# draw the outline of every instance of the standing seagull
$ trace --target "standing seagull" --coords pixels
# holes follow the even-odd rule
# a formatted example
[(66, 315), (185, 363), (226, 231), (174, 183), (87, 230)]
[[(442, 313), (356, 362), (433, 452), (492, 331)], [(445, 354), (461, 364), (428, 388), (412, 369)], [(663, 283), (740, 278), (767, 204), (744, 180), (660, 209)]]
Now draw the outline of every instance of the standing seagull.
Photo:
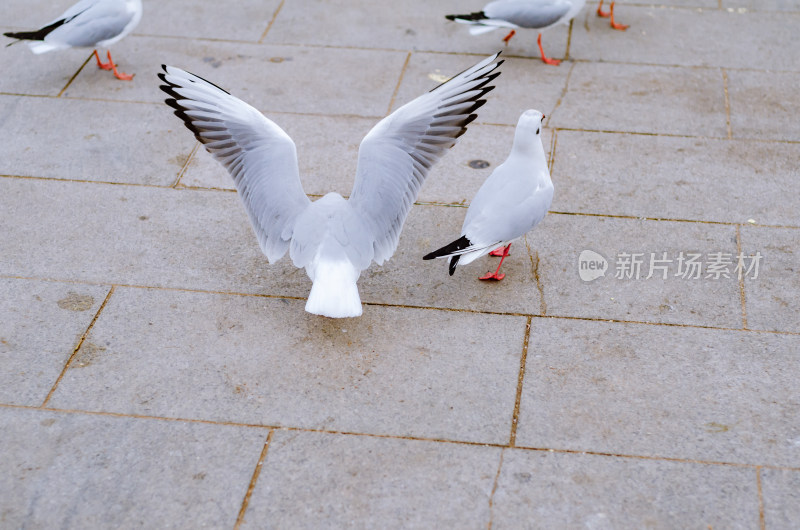
[[(81, 0), (49, 24), (35, 31), (23, 32), (8, 32), (3, 35), (17, 40), (8, 46), (22, 40), (29, 41), (28, 45), (35, 54), (75, 47), (108, 47), (117, 42), (132, 31), (142, 18), (142, 0)], [(96, 48), (93, 53), (99, 68), (106, 70), (113, 70), (115, 77), (122, 80), (131, 80), (133, 75), (118, 72), (109, 50), (107, 53), (108, 63), (102, 63)]]
[(206, 148), (231, 174), (262, 249), (270, 264), (280, 259), (288, 249), (294, 266), (304, 267), (313, 284), (305, 308), (310, 313), (336, 318), (361, 316), (362, 309), (356, 281), (373, 260), (380, 265), (394, 254), (404, 222), (430, 169), (466, 130), (466, 126), (478, 116), (474, 112), (485, 103), (484, 95), (494, 88), (488, 84), (499, 75), (497, 53), (396, 110), (373, 127), (360, 144), (354, 187), (348, 201), (336, 193), (329, 193), (314, 202), (309, 201), (302, 188), (294, 143), (282, 129), (254, 108), (200, 77), (171, 66), (165, 66), (159, 76), (166, 84), (159, 87), (171, 97), (166, 102)]
[(541, 139), (541, 128), (545, 116), (537, 110), (527, 110), (521, 115), (516, 128), (512, 150), (505, 162), (498, 166), (481, 186), (469, 207), (462, 228), (460, 238), (445, 246), (424, 256), (424, 260), (449, 257), (449, 274), (453, 275), (459, 263), (467, 264), (484, 255), (502, 247), (501, 259), (496, 271), (483, 276), (480, 280), (502, 280), (506, 274), (499, 274), (500, 267), (509, 250), (512, 241), (524, 235), (542, 220), (551, 205), (554, 191)]
[[(461, 15), (446, 15), (447, 19), (457, 22), (471, 25), (470, 33), (476, 35), (492, 31), (501, 27), (512, 28), (503, 40), (508, 43), (515, 34), (515, 29), (526, 28), (539, 30), (537, 41), (542, 61), (547, 64), (558, 65), (562, 61), (546, 57), (541, 41), (541, 31), (559, 24), (567, 24), (581, 11), (587, 0), (499, 0), (488, 3), (480, 12)], [(616, 25), (613, 21), (613, 3), (611, 8), (612, 26), (618, 29), (626, 29), (620, 25)], [(599, 7), (597, 12), (602, 16), (607, 16)]]

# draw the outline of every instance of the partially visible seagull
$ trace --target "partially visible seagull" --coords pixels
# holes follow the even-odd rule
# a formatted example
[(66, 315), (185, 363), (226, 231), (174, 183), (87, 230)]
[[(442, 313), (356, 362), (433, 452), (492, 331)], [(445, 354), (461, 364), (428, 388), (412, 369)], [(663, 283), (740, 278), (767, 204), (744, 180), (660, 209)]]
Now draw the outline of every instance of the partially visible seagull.
[[(507, 44), (516, 33), (516, 29), (522, 28), (535, 29), (539, 30), (537, 41), (542, 61), (547, 64), (558, 65), (561, 61), (546, 56), (542, 46), (542, 38), (541, 31), (559, 24), (568, 24), (584, 7), (586, 0), (496, 0), (485, 5), (482, 11), (460, 15), (446, 15), (447, 19), (457, 22), (471, 25), (470, 34), (476, 35), (492, 31), (501, 27), (512, 29), (503, 39)], [(613, 23), (613, 2), (611, 9), (612, 26), (622, 30), (626, 28)], [(599, 6), (598, 13), (602, 16), (607, 16)]]
[(336, 318), (360, 316), (362, 309), (356, 281), (373, 260), (380, 265), (393, 255), (406, 217), (430, 169), (457, 140), (476, 117), (475, 111), (485, 103), (484, 96), (495, 87), (489, 85), (499, 74), (498, 52), (393, 112), (373, 127), (360, 144), (354, 187), (348, 201), (336, 193), (329, 193), (313, 203), (306, 197), (301, 184), (294, 142), (281, 128), (254, 108), (200, 77), (171, 66), (163, 66), (161, 89), (171, 97), (166, 102), (206, 148), (230, 173), (247, 212), (261, 248), (270, 263), (279, 260), (288, 250), (294, 266), (304, 268), (313, 283), (305, 308), (310, 313)]
[(552, 202), (554, 192), (541, 139), (542, 124), (545, 116), (537, 110), (527, 110), (521, 115), (516, 128), (512, 150), (508, 158), (494, 170), (480, 188), (468, 208), (461, 232), (460, 238), (443, 247), (424, 256), (422, 259), (449, 258), (449, 274), (453, 275), (458, 264), (467, 264), (486, 254), (500, 256), (501, 260), (495, 272), (481, 276), (480, 280), (502, 280), (506, 275), (499, 273), (502, 262), (509, 253), (511, 242), (526, 234), (544, 218)]
[(93, 54), (97, 61), (98, 67), (105, 70), (113, 70), (115, 77), (122, 80), (131, 80), (133, 76), (118, 71), (111, 57), (110, 49), (107, 53), (108, 63), (103, 63), (98, 54), (96, 47), (106, 48), (120, 40), (134, 29), (142, 17), (142, 0), (81, 0), (65, 11), (62, 15), (38, 30), (25, 32), (7, 32), (3, 35), (18, 40), (8, 45), (24, 40), (35, 54), (75, 47), (95, 47)]
[(624, 31), (630, 26), (621, 24), (615, 22), (614, 17), (614, 13), (615, 1), (611, 2), (609, 11), (603, 11), (602, 8), (604, 0), (599, 0), (597, 11), (597, 15), (604, 18), (610, 18), (610, 26), (614, 29)]

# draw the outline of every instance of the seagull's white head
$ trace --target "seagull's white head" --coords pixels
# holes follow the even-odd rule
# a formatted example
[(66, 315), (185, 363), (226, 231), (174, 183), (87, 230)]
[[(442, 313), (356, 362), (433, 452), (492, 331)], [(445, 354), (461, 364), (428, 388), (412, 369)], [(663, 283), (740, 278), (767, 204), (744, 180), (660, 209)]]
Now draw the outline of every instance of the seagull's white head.
[(541, 135), (541, 130), (543, 126), (543, 122), (546, 116), (538, 110), (530, 109), (524, 112), (520, 117), (518, 123), (517, 128), (527, 132), (529, 131), (537, 135)]
[(537, 110), (530, 109), (525, 111), (520, 117), (515, 132), (514, 143), (513, 150), (519, 153), (530, 153), (542, 151), (541, 134), (545, 115)]

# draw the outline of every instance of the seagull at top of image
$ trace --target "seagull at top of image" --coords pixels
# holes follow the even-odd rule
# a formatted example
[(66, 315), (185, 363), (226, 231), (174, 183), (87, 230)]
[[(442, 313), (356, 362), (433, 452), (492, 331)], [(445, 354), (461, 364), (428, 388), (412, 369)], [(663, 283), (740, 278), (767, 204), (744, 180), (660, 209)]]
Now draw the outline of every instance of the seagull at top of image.
[(256, 109), (202, 78), (174, 67), (162, 65), (161, 89), (171, 97), (165, 100), (211, 154), (232, 176), (262, 250), (271, 264), (280, 259), (288, 249), (294, 266), (304, 269), (313, 284), (304, 310), (314, 314), (335, 318), (360, 316), (362, 309), (357, 283), (360, 273), (374, 261), (380, 266), (395, 253), (403, 223), (430, 169), (457, 140), (476, 117), (475, 111), (487, 101), (483, 97), (495, 87), (489, 85), (499, 74), (498, 52), (396, 110), (373, 127), (360, 143), (354, 186), (348, 200), (333, 191), (312, 203), (304, 192), (300, 181), (295, 143), (281, 128)]
[[(459, 15), (446, 15), (447, 19), (456, 22), (471, 25), (470, 34), (477, 35), (496, 30), (501, 27), (512, 28), (503, 40), (507, 44), (516, 33), (516, 29), (524, 28), (540, 30), (537, 41), (542, 61), (551, 65), (560, 65), (560, 60), (547, 57), (543, 49), (541, 31), (559, 24), (568, 24), (584, 7), (586, 0), (496, 0), (485, 5), (482, 11)], [(602, 12), (602, 0), (597, 12), (601, 16), (611, 16), (612, 27), (623, 30), (628, 27), (614, 23), (613, 13), (614, 3), (612, 1), (610, 13)]]
[(105, 70), (112, 70), (116, 78), (123, 80), (131, 80), (133, 76), (118, 71), (111, 57), (110, 49), (107, 53), (108, 63), (103, 63), (98, 54), (96, 47), (106, 48), (122, 39), (134, 29), (141, 19), (143, 10), (141, 0), (81, 0), (68, 9), (60, 16), (45, 26), (35, 31), (17, 32), (7, 32), (3, 35), (18, 40), (8, 45), (25, 40), (33, 53), (37, 54), (76, 47), (96, 48), (93, 53), (99, 68)]
[(494, 273), (488, 273), (480, 280), (502, 280), (506, 275), (498, 273), (503, 261), (509, 254), (511, 242), (525, 235), (544, 218), (552, 202), (554, 191), (541, 138), (542, 123), (546, 116), (536, 110), (527, 110), (521, 116), (516, 127), (512, 149), (507, 159), (493, 171), (480, 188), (468, 208), (461, 232), (461, 237), (447, 245), (424, 256), (422, 259), (449, 258), (449, 274), (453, 275), (458, 264), (467, 264), (486, 254), (501, 257), (500, 263)]

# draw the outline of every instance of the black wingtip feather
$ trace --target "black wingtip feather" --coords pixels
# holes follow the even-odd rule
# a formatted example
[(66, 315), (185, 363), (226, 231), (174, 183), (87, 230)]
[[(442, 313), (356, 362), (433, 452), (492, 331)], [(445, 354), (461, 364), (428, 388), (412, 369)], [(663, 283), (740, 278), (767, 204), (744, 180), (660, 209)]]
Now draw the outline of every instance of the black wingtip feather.
[(445, 15), (446, 19), (453, 21), (456, 19), (467, 20), (483, 20), (487, 18), (484, 12), (480, 11), (481, 12), (474, 12), (469, 14), (457, 15)]
[(26, 40), (43, 41), (45, 37), (53, 31), (64, 24), (68, 20), (64, 19), (56, 21), (49, 25), (34, 31), (22, 32), (7, 32), (3, 34), (4, 36), (21, 40)]
[(461, 236), (460, 238), (424, 256), (423, 259), (427, 260), (444, 257), (451, 255), (453, 253), (468, 247), (472, 244), (466, 236)]
[(453, 276), (456, 269), (458, 263), (460, 259), (461, 255), (456, 255), (451, 258), (449, 265), (449, 276)]

